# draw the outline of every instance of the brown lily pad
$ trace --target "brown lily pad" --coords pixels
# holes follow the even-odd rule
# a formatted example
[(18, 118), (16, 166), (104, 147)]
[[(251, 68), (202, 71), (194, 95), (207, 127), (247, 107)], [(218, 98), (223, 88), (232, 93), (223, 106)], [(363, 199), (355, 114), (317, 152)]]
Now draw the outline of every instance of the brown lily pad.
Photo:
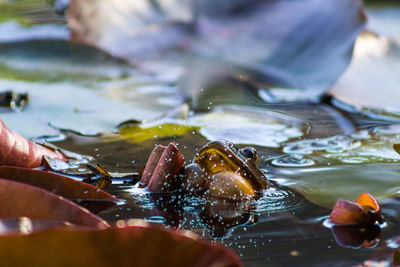
[(338, 200), (335, 205), (329, 217), (329, 221), (336, 225), (342, 225), (365, 224), (374, 224), (377, 222), (382, 222), (381, 214), (381, 210), (379, 204), (376, 199), (367, 193), (362, 193), (355, 202), (344, 200)]
[(33, 266), (144, 266), (242, 266), (238, 257), (228, 249), (218, 245), (212, 245), (199, 240), (192, 232), (174, 232), (156, 227), (149, 227), (150, 225), (142, 220), (118, 221), (118, 227), (109, 229), (92, 231), (52, 230), (35, 233), (28, 235), (18, 235), (0, 236), (0, 256), (4, 265), (11, 266), (28, 265)]
[(89, 184), (78, 181), (71, 178), (47, 171), (24, 168), (16, 167), (0, 166), (0, 178), (10, 180), (16, 181), (45, 189), (53, 193), (64, 197), (70, 199), (108, 199), (114, 201), (120, 201), (108, 193), (100, 189)]
[(175, 143), (170, 143), (167, 147), (159, 146), (155, 147), (150, 156), (145, 169), (143, 173), (141, 181), (150, 191), (158, 193), (164, 192), (168, 192), (172, 191), (176, 189), (180, 186), (180, 181), (178, 180), (178, 176), (179, 172), (183, 169), (184, 159), (183, 155), (179, 151)]
[(59, 229), (57, 230), (66, 229), (73, 229), (88, 230), (88, 227), (80, 226), (63, 221), (47, 220), (43, 220), (31, 219), (27, 217), (17, 217), (13, 218), (5, 219), (0, 219), (0, 236), (15, 235), (19, 234), (24, 235), (29, 234), (40, 231), (54, 229)]
[(42, 162), (43, 156), (47, 156), (51, 158), (65, 161), (69, 159), (59, 151), (54, 151), (50, 149), (35, 143), (27, 139), (15, 132), (11, 130), (0, 119), (0, 165), (6, 165), (24, 167), (32, 168), (39, 167)]
[(76, 204), (60, 196), (39, 188), (27, 184), (3, 179), (0, 179), (0, 218), (27, 217), (34, 219), (65, 221), (72, 222), (70, 223), (91, 227), (96, 227), (107, 228), (108, 224), (102, 219), (91, 213), (87, 210)]
[(100, 189), (89, 184), (78, 181), (71, 178), (47, 171), (16, 167), (0, 166), (0, 178), (20, 182), (41, 188), (74, 201), (83, 206), (91, 211), (96, 213), (107, 208), (110, 208), (116, 205), (119, 200), (108, 193)]

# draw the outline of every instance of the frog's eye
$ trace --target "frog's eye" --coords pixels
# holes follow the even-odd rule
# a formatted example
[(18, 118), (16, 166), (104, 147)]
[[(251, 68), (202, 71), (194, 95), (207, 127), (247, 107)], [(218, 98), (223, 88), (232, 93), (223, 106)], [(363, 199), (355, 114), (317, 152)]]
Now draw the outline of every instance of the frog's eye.
[(252, 163), (256, 165), (257, 165), (258, 161), (258, 155), (256, 149), (252, 147), (246, 147), (241, 149), (240, 150), (240, 154), (250, 161)]

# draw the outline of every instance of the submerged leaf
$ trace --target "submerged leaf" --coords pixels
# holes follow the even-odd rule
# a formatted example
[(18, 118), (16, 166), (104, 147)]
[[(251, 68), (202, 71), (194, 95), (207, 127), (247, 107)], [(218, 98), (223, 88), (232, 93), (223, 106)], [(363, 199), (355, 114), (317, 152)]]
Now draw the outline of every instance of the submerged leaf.
[(50, 149), (32, 142), (15, 132), (11, 130), (6, 126), (2, 120), (0, 120), (0, 165), (6, 165), (32, 168), (40, 166), (43, 160), (43, 156), (47, 156), (52, 158), (66, 161), (68, 158), (58, 151), (54, 151)]
[(103, 189), (107, 188), (108, 186), (112, 184), (112, 176), (104, 169), (97, 163), (96, 165), (87, 164), (86, 166), (97, 176), (96, 185), (98, 188)]
[(228, 266), (232, 267), (241, 266), (238, 256), (225, 247), (218, 245), (212, 245), (199, 240), (190, 232), (174, 232), (155, 227), (150, 227), (149, 223), (139, 220), (119, 221), (117, 227), (111, 229), (90, 231), (52, 230), (35, 233), (23, 236), (14, 235), (0, 236), (0, 256), (4, 265), (11, 266), (29, 265), (34, 266), (164, 266)]
[(1, 205), (0, 212), (0, 218), (8, 218), (25, 216), (34, 219), (38, 219), (62, 221), (67, 221), (76, 224), (91, 227), (108, 227), (108, 225), (105, 221), (76, 204), (60, 196), (30, 185), (8, 180), (0, 179), (0, 200)]

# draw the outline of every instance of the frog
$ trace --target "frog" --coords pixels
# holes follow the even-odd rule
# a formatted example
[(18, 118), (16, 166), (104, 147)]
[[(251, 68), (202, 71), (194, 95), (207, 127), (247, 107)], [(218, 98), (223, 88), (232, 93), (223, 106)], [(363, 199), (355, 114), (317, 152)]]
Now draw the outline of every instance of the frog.
[(226, 140), (217, 140), (207, 144), (200, 149), (193, 158), (192, 163), (185, 167), (185, 176), (182, 183), (184, 192), (196, 195), (229, 200), (238, 200), (254, 198), (259, 193), (271, 187), (264, 173), (258, 167), (258, 155), (255, 148), (248, 146), (240, 149), (231, 142)]
[(261, 192), (271, 187), (270, 184), (262, 171), (257, 167), (258, 163), (258, 155), (256, 149), (252, 147), (237, 148), (232, 142), (225, 140), (216, 140), (206, 144), (197, 152), (189, 165), (183, 166), (183, 157), (180, 153), (175, 143), (170, 143), (168, 147), (160, 146), (155, 147), (150, 155), (141, 179), (141, 186), (145, 187), (154, 193), (166, 193), (181, 190), (186, 194), (210, 198), (216, 198), (225, 200), (238, 201), (255, 198)]

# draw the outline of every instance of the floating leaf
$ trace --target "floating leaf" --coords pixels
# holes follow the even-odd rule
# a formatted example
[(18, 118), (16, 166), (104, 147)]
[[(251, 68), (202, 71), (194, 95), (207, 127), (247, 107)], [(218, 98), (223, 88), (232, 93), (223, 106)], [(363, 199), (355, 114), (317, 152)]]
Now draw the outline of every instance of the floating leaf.
[[(175, 143), (170, 143), (167, 147), (163, 147), (163, 151), (159, 158), (157, 157), (159, 153), (156, 151), (161, 149), (159, 147), (155, 147), (152, 153), (149, 158), (149, 164), (145, 169), (143, 177), (144, 177), (143, 181), (140, 181), (145, 184), (147, 180), (148, 180), (148, 187), (150, 191), (155, 192), (168, 192), (172, 191), (176, 189), (180, 186), (180, 182), (178, 178), (179, 172), (183, 169), (184, 159), (183, 155), (179, 151)], [(156, 166), (152, 172), (154, 161), (158, 159)], [(150, 176), (149, 180), (147, 179)]]
[[(0, 79), (0, 88), (11, 88), (18, 93), (28, 93), (30, 97), (30, 104), (20, 113), (12, 112), (2, 113), (1, 118), (10, 128), (27, 137), (32, 138), (40, 136), (52, 136), (61, 134), (53, 129), (71, 130), (84, 135), (96, 135), (101, 132), (108, 132), (114, 129), (120, 122), (133, 119), (151, 121), (164, 116), (171, 107), (176, 107), (176, 103), (162, 102), (161, 100), (170, 97), (176, 99), (176, 90), (170, 91), (160, 95), (143, 88), (157, 82), (154, 77), (151, 79), (147, 77), (145, 81), (140, 81), (140, 77), (119, 82), (115, 81), (95, 85), (96, 89), (67, 81), (54, 83), (24, 82)], [(50, 128), (49, 124), (55, 128)]]
[[(46, 81), (50, 82), (70, 80), (81, 81), (102, 81), (114, 78), (124, 77), (128, 75), (136, 73), (136, 70), (125, 62), (102, 51), (86, 45), (73, 43), (63, 39), (48, 37), (35, 36), (34, 29), (26, 29), (23, 31), (16, 29), (7, 29), (15, 34), (19, 32), (19, 36), (16, 36), (15, 40), (4, 40), (0, 45), (0, 60), (3, 70), (8, 70), (1, 74), (0, 77), (15, 80), (37, 81), (42, 82)], [(45, 29), (41, 30), (50, 35), (53, 32), (59, 32), (59, 29)], [(0, 25), (0, 34), (1, 32), (1, 23)], [(10, 38), (13, 36), (6, 35)]]
[(210, 141), (214, 141), (220, 139), (226, 139), (231, 141), (236, 144), (250, 144), (269, 147), (278, 147), (289, 139), (303, 136), (307, 128), (305, 121), (290, 115), (261, 108), (249, 107), (221, 106), (206, 114), (194, 116), (189, 119), (189, 123), (201, 126), (200, 133)]
[(96, 186), (101, 189), (105, 189), (106, 188), (110, 185), (112, 184), (112, 176), (104, 169), (97, 163), (96, 165), (87, 164), (86, 166), (97, 176), (96, 179)]
[(271, 170), (274, 174), (286, 178), (281, 180), (281, 185), (286, 185), (297, 191), (313, 203), (326, 207), (331, 207), (339, 199), (353, 199), (363, 192), (369, 192), (378, 198), (396, 195), (400, 193), (400, 167), (396, 164), (385, 164), (342, 165), (332, 167), (316, 168), (282, 168)]
[(29, 234), (35, 232), (46, 230), (55, 229), (61, 230), (62, 229), (76, 229), (87, 230), (89, 227), (80, 226), (72, 224), (68, 222), (51, 220), (43, 220), (31, 219), (27, 217), (18, 217), (16, 218), (4, 219), (0, 219), (0, 236), (20, 234)]
[(122, 136), (117, 139), (124, 139), (128, 142), (133, 143), (139, 143), (156, 138), (170, 137), (177, 136), (186, 135), (184, 134), (190, 133), (198, 129), (198, 127), (194, 126), (187, 125), (174, 123), (164, 123), (161, 121), (156, 126), (155, 123), (138, 125), (128, 126), (124, 127), (119, 130), (120, 135)]
[[(205, 0), (188, 2), (183, 0), (173, 0), (166, 3), (150, 1), (115, 1), (105, 0), (93, 2), (74, 0), (69, 5), (68, 19), (72, 32), (72, 39), (96, 45), (115, 55), (138, 61), (144, 57), (153, 57), (161, 52), (182, 49), (201, 57), (189, 61), (186, 90), (199, 90), (221, 73), (234, 73), (249, 74), (253, 79), (261, 77), (264, 87), (305, 88), (299, 96), (303, 98), (318, 95), (329, 87), (345, 69), (350, 60), (353, 45), (358, 32), (364, 27), (365, 19), (361, 1), (345, 0), (322, 2), (317, 0), (295, 1), (224, 1), (216, 2)], [(166, 66), (171, 68), (171, 62)]]
[(68, 177), (45, 171), (22, 168), (14, 167), (0, 167), (0, 178), (20, 182), (41, 188), (74, 201), (94, 212), (98, 212), (103, 208), (109, 208), (115, 205), (118, 199), (100, 189), (93, 186), (73, 179)]
[(142, 174), (140, 182), (144, 185), (147, 185), (151, 179), (152, 176), (159, 162), (162, 155), (166, 148), (165, 146), (159, 145), (152, 150)]
[(8, 218), (25, 216), (34, 219), (54, 220), (61, 221), (67, 221), (75, 224), (92, 227), (108, 227), (108, 225), (105, 221), (76, 204), (60, 196), (30, 185), (8, 180), (0, 179), (0, 200), (1, 205), (0, 212), (0, 218)]
[(355, 202), (344, 200), (338, 200), (333, 208), (328, 220), (336, 225), (342, 225), (365, 224), (374, 224), (377, 222), (382, 222), (381, 214), (381, 210), (379, 204), (376, 199), (367, 193), (362, 193)]
[(189, 231), (176, 233), (156, 227), (149, 227), (149, 223), (139, 220), (130, 220), (126, 222), (122, 221), (118, 222), (119, 227), (111, 229), (90, 231), (52, 230), (35, 233), (23, 236), (14, 235), (0, 236), (0, 256), (4, 265), (11, 266), (29, 265), (40, 266), (149, 266), (229, 266), (241, 266), (239, 259), (233, 252), (219, 245), (211, 245), (195, 239), (199, 238)]
[(61, 152), (50, 150), (50, 149), (32, 142), (15, 132), (11, 130), (6, 126), (2, 120), (0, 120), (0, 165), (7, 165), (25, 167), (33, 168), (41, 165), (44, 155), (55, 159), (64, 160), (68, 160)]

